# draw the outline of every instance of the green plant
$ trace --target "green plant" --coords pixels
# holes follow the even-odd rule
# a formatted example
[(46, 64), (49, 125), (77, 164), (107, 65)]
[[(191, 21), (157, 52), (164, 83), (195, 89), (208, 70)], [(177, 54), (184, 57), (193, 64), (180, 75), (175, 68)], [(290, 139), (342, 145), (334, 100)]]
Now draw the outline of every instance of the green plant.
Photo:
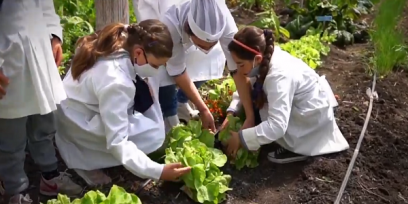
[(124, 189), (115, 185), (113, 185), (107, 197), (101, 192), (97, 190), (98, 191), (88, 191), (82, 198), (78, 199), (76, 199), (71, 202), (70, 198), (65, 195), (63, 195), (59, 194), (57, 198), (57, 199), (48, 200), (46, 204), (142, 204), (142, 203), (138, 197), (134, 194), (127, 193)]
[[(243, 149), (245, 148), (240, 148), (238, 151), (235, 159), (230, 161), (230, 163), (234, 165), (237, 170), (240, 170), (246, 166), (246, 167), (250, 168), (254, 168), (258, 166), (259, 165), (258, 160), (259, 151), (253, 152), (248, 152), (250, 151)], [(236, 132), (240, 130), (243, 123), (240, 119), (239, 117), (235, 117), (231, 115), (227, 117), (228, 121), (228, 125), (225, 129), (220, 132), (219, 136), (219, 140), (223, 143), (226, 144), (229, 139), (231, 135), (230, 136), (230, 131), (232, 131)]]
[(275, 38), (278, 40), (283, 37), (288, 38), (290, 38), (290, 34), (288, 30), (281, 26), (280, 23), (279, 17), (278, 17), (273, 9), (273, 5), (274, 3), (272, 0), (270, 3), (271, 5), (269, 11), (259, 14), (257, 15), (262, 15), (263, 17), (253, 23), (252, 25), (262, 28), (268, 28), (273, 30)]
[[(356, 24), (355, 22), (360, 16), (369, 12), (373, 5), (370, 0), (336, 0), (332, 1), (326, 0), (310, 0), (305, 2), (304, 8), (297, 2), (294, 3), (289, 6), (295, 13), (294, 19), (287, 24), (285, 28), (289, 31), (292, 38), (294, 39), (298, 39), (304, 35), (309, 28), (316, 28), (320, 27), (321, 31), (329, 30), (332, 33), (337, 36), (337, 44), (342, 46), (352, 44), (356, 41), (359, 42), (364, 42), (368, 40), (367, 26), (363, 23)], [(332, 20), (328, 22), (318, 22), (316, 18), (320, 16), (331, 16)]]
[(218, 80), (215, 82), (211, 82), (210, 88), (207, 92), (203, 92), (205, 99), (206, 97), (205, 102), (208, 107), (213, 114), (214, 118), (219, 120), (223, 119), (227, 109), (229, 106), (232, 99), (233, 92), (237, 91), (236, 90), (236, 87), (234, 82), (232, 78), (228, 77), (222, 81)]
[(231, 176), (223, 174), (219, 168), (220, 167), (224, 166), (227, 161), (226, 155), (220, 150), (214, 148), (214, 135), (207, 130), (202, 130), (202, 126), (200, 121), (195, 121), (191, 120), (187, 125), (180, 125), (173, 128), (168, 136), (170, 137), (169, 147), (166, 150), (166, 154), (165, 163), (171, 163), (180, 162), (184, 165), (192, 168), (191, 172), (181, 177), (181, 179), (185, 185), (181, 188), (188, 196), (197, 202), (202, 203), (212, 203), (216, 204), (225, 200), (227, 191), (232, 190), (228, 187), (231, 180)]
[(406, 46), (404, 42), (404, 35), (401, 31), (396, 28), (403, 14), (403, 10), (406, 2), (405, 0), (394, 0), (392, 1), (382, 1), (379, 6), (378, 13), (373, 22), (374, 30), (370, 33), (374, 46), (374, 55), (372, 61), (374, 68), (380, 76), (386, 75), (393, 70), (394, 67), (403, 63), (407, 61), (407, 51)]
[[(65, 74), (65, 66), (69, 66), (69, 62), (74, 52), (74, 46), (78, 38), (89, 34), (94, 32), (96, 21), (94, 0), (54, 0), (54, 4), (56, 12), (60, 16), (61, 20), (61, 24), (63, 28), (63, 52), (64, 60), (62, 65), (59, 69), (60, 75)], [(133, 8), (133, 1), (129, 0), (129, 6), (130, 22), (136, 22), (136, 19)]]
[(287, 51), (292, 55), (302, 60), (309, 65), (312, 69), (316, 69), (322, 63), (321, 59), (321, 55), (327, 55), (330, 50), (329, 44), (335, 40), (335, 36), (327, 34), (327, 31), (323, 33), (323, 37), (320, 37), (320, 34), (312, 34), (312, 31), (310, 31), (309, 35), (304, 36), (297, 40), (292, 40), (284, 44), (280, 44), (281, 49)]

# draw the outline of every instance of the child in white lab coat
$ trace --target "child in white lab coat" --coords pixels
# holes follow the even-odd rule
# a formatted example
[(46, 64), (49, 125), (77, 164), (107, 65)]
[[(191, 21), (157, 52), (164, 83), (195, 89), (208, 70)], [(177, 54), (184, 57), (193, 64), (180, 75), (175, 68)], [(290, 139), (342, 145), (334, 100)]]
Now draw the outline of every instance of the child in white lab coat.
[[(259, 113), (261, 122), (256, 126), (232, 133), (232, 136), (227, 145), (227, 153), (233, 157), (241, 146), (252, 151), (258, 150), (262, 145), (275, 142), (282, 146), (277, 150), (268, 154), (268, 158), (271, 162), (280, 163), (286, 163), (305, 160), (309, 156), (313, 156), (337, 152), (348, 149), (349, 145), (340, 131), (336, 123), (333, 111), (333, 107), (337, 105), (332, 91), (325, 77), (319, 77), (317, 73), (301, 60), (292, 56), (274, 44), (273, 34), (271, 30), (263, 30), (256, 27), (250, 26), (241, 30), (235, 35), (233, 40), (228, 47), (234, 60), (237, 64), (237, 74), (252, 77), (253, 86), (252, 93), (252, 100)], [(231, 114), (237, 110), (240, 98), (236, 96), (228, 110)]]
[(24, 170), (26, 155), (25, 151), (27, 145), (30, 155), (41, 170), (41, 176), (39, 188), (41, 195), (55, 196), (60, 193), (74, 196), (82, 192), (82, 188), (71, 180), (69, 174), (58, 171), (58, 161), (53, 141), (55, 131), (53, 111), (57, 110), (57, 104), (66, 97), (62, 82), (57, 68), (62, 60), (62, 29), (59, 16), (55, 12), (53, 0), (26, 0), (22, 1), (4, 0), (0, 8), (0, 179), (4, 185), (4, 191), (9, 201), (3, 202), (11, 204), (28, 204), (33, 202), (25, 192), (29, 186), (29, 180)]
[[(159, 79), (154, 77), (159, 72), (158, 68), (166, 63), (172, 55), (173, 42), (166, 26), (157, 20), (145, 20), (138, 24), (126, 25), (117, 23), (109, 25), (96, 34), (85, 37), (79, 40), (78, 45), (71, 69), (63, 81), (68, 99), (61, 102), (56, 115), (57, 123), (56, 143), (61, 155), (68, 167), (73, 169), (90, 185), (107, 184), (112, 180), (99, 169), (122, 165), (138, 177), (160, 180), (173, 180), (190, 171), (190, 167), (184, 167), (180, 164), (171, 164), (165, 165), (154, 162), (146, 155), (157, 150), (163, 145), (165, 138), (164, 124), (158, 98)], [(143, 79), (149, 77), (148, 82)]]

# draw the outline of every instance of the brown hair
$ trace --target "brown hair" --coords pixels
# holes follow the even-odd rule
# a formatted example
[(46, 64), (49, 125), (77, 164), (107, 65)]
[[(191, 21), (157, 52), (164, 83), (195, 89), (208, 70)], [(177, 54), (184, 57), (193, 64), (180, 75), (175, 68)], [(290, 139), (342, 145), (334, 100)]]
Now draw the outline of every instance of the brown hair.
[(169, 58), (172, 56), (173, 42), (168, 27), (158, 20), (152, 19), (142, 21), (138, 24), (127, 25), (120, 23), (115, 23), (108, 25), (101, 30), (93, 34), (80, 38), (76, 44), (77, 49), (72, 62), (71, 73), (74, 79), (74, 80), (79, 79), (82, 73), (91, 68), (96, 62), (99, 57), (107, 56), (121, 49), (127, 50), (131, 55), (131, 59), (134, 59), (132, 50), (135, 45), (140, 45), (147, 54), (151, 54), (158, 58)]
[[(239, 58), (245, 60), (252, 60), (255, 58), (256, 54), (243, 46), (238, 44), (241, 43), (250, 48), (262, 54), (262, 61), (259, 68), (259, 73), (260, 77), (256, 81), (263, 86), (265, 78), (269, 71), (270, 67), (269, 65), (274, 51), (274, 39), (272, 30), (267, 29), (263, 30), (254, 26), (249, 26), (240, 30), (235, 34), (234, 39), (240, 43), (232, 41), (228, 46), (229, 51), (235, 54)], [(256, 104), (257, 108), (262, 108), (266, 101), (266, 95), (264, 91), (256, 97)]]

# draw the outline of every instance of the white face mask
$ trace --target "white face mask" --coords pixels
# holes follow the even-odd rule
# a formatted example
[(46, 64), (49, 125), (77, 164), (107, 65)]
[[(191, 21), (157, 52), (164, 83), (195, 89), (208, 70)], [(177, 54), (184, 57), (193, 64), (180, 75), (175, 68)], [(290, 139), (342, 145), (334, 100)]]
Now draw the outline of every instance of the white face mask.
[(254, 77), (258, 75), (259, 73), (259, 65), (255, 65), (255, 58), (253, 61), (253, 67), (249, 74), (248, 73), (248, 77)]
[(141, 77), (151, 77), (155, 76), (158, 72), (158, 69), (157, 69), (153, 67), (149, 64), (148, 63), (143, 65), (138, 65), (135, 63), (134, 67), (137, 74)]
[(213, 47), (208, 50), (206, 50), (196, 45), (194, 43), (191, 38), (192, 37), (189, 38), (191, 42), (194, 46), (196, 46), (196, 48), (205, 54), (207, 54), (211, 51)]

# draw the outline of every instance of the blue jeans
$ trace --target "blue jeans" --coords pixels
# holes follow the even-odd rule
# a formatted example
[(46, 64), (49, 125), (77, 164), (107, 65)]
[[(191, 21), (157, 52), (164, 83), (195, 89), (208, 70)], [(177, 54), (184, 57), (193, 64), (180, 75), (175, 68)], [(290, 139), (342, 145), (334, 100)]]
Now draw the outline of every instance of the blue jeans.
[[(177, 89), (176, 85), (171, 85), (167, 86), (161, 87), (159, 89), (159, 100), (163, 114), (164, 117), (168, 117), (172, 116), (177, 115), (177, 111), (178, 103), (187, 103), (189, 99), (181, 89)], [(198, 81), (193, 83), (197, 88), (199, 88), (207, 81)]]

